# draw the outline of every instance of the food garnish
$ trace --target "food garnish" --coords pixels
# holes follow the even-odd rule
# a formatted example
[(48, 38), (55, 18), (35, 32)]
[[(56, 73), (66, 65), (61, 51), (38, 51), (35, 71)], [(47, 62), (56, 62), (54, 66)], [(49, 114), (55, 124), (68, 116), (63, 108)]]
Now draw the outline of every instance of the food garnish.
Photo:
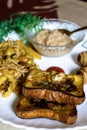
[(0, 21), (0, 42), (4, 40), (5, 37), (7, 37), (7, 35), (13, 31), (14, 31), (19, 35), (20, 39), (26, 42), (27, 42), (27, 39), (25, 35), (25, 29), (27, 28), (28, 29), (32, 29), (33, 28), (40, 23), (40, 17), (31, 15), (30, 13), (25, 13), (27, 14), (12, 14), (9, 19), (6, 19), (2, 21)]

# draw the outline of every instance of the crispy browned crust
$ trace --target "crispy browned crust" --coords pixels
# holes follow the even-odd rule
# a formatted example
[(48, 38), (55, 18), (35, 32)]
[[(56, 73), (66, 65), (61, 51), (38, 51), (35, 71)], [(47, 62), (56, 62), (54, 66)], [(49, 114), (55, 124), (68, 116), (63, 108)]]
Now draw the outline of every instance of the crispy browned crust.
[(31, 89), (24, 87), (23, 86), (22, 92), (24, 96), (31, 98), (44, 99), (48, 101), (55, 101), (59, 103), (71, 104), (75, 105), (80, 104), (85, 100), (85, 95), (84, 92), (82, 96), (74, 96), (66, 93), (53, 90), (47, 89), (32, 89), (31, 87)]
[[(55, 104), (53, 103), (52, 105), (52, 101), (50, 106), (50, 102), (47, 102), (47, 100), (45, 105), (38, 104), (37, 100), (35, 100), (35, 103), (39, 105), (35, 105), (34, 103), (31, 103), (29, 99), (28, 100), (28, 102), (24, 101), (23, 100), (27, 99), (27, 98), (23, 97), (22, 97), (18, 103), (16, 109), (16, 113), (18, 117), (25, 119), (40, 118), (46, 118), (60, 121), (61, 122), (68, 124), (72, 124), (76, 121), (77, 117), (77, 111), (75, 106), (71, 105), (68, 104), (66, 108), (66, 105), (61, 104), (61, 105), (59, 104), (53, 105)], [(62, 107), (60, 109), (59, 105)]]

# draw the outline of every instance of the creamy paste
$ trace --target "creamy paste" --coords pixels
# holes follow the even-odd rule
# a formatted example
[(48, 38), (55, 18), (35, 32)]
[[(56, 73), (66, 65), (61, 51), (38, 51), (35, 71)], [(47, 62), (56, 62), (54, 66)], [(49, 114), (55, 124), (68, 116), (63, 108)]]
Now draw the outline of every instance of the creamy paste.
[(40, 44), (48, 46), (63, 46), (72, 44), (73, 40), (72, 42), (72, 39), (68, 38), (70, 37), (64, 33), (64, 34), (57, 30), (58, 29), (54, 30), (49, 30), (45, 29), (43, 30), (42, 30), (35, 36), (34, 41)]

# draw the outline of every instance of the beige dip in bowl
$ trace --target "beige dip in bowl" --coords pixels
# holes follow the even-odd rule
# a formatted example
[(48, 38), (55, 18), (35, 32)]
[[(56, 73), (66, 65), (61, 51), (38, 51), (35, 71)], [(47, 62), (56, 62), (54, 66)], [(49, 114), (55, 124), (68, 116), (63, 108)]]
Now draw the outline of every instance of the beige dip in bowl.
[(36, 50), (37, 51), (42, 55), (51, 57), (58, 56), (62, 56), (70, 52), (76, 44), (73, 41), (70, 37), (65, 34), (63, 34), (57, 30), (60, 29), (66, 29), (71, 31), (78, 28), (79, 26), (76, 24), (69, 21), (56, 19), (46, 19), (41, 21), (41, 24), (37, 25), (37, 27), (31, 30), (27, 30), (26, 32), (26, 36), (27, 36), (29, 40), (32, 44)]

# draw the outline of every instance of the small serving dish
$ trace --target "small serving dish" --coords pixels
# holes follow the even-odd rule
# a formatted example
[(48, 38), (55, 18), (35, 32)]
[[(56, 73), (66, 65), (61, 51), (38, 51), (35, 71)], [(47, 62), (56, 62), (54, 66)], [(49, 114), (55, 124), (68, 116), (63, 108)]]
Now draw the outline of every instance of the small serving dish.
[[(32, 44), (36, 50), (37, 51), (42, 55), (51, 57), (58, 56), (62, 56), (70, 52), (76, 44), (78, 42), (73, 42), (72, 44), (64, 45), (47, 45), (46, 43), (40, 44), (39, 42), (35, 41), (35, 36), (42, 30), (49, 30), (51, 31), (61, 29), (66, 29), (72, 31), (75, 29), (79, 28), (79, 25), (76, 24), (72, 22), (66, 20), (58, 19), (43, 19), (45, 20), (41, 20), (40, 24), (38, 25), (34, 28), (32, 30), (26, 29), (25, 33), (27, 37)], [(69, 37), (72, 41), (73, 41), (73, 39)]]

